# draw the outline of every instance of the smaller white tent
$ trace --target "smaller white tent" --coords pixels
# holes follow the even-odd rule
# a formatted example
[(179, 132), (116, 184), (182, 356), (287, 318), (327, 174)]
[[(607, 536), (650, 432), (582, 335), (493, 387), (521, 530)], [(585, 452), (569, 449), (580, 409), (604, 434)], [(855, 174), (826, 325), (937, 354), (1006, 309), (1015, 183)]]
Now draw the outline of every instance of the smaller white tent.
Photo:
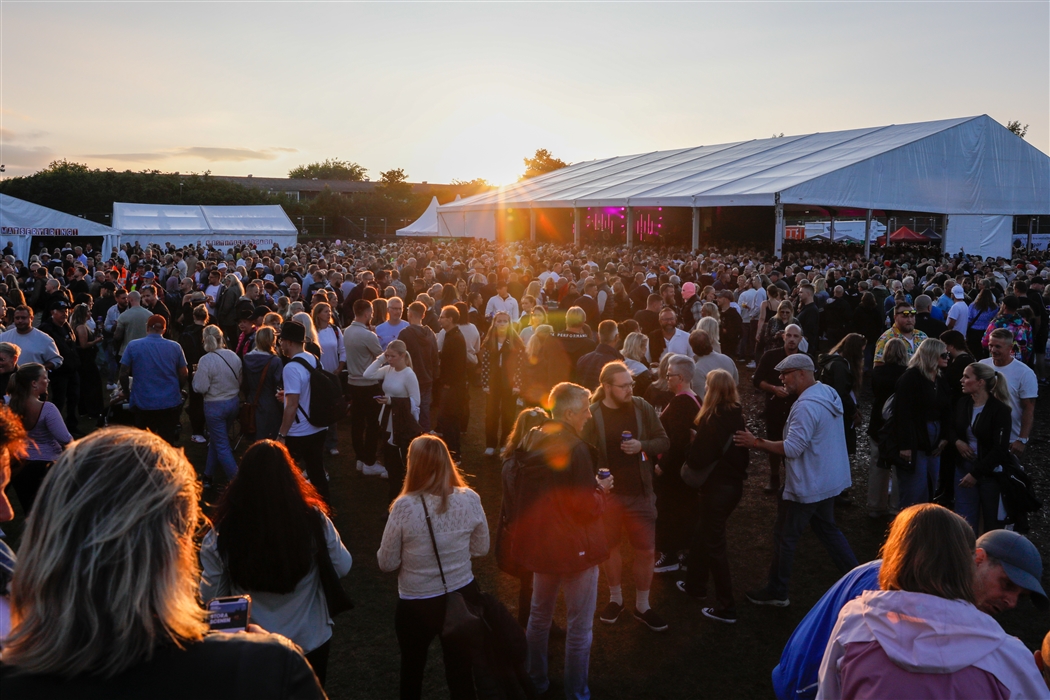
[(113, 222), (127, 241), (152, 242), (179, 246), (198, 245), (220, 248), (249, 244), (262, 249), (270, 248), (276, 245), (282, 249), (296, 244), (298, 231), (280, 205), (226, 206), (167, 205), (123, 203), (116, 202), (114, 206)]
[(434, 196), (431, 202), (423, 214), (416, 221), (409, 225), (396, 231), (396, 234), (402, 236), (438, 236), (438, 220), (437, 211), (439, 204), (437, 197)]
[(103, 240), (101, 248), (104, 258), (108, 259), (111, 249), (120, 245), (120, 230), (0, 193), (0, 247), (5, 247), (10, 242), (18, 259), (28, 262), (34, 237), (54, 237), (57, 245), (72, 241), (78, 237), (101, 236)]

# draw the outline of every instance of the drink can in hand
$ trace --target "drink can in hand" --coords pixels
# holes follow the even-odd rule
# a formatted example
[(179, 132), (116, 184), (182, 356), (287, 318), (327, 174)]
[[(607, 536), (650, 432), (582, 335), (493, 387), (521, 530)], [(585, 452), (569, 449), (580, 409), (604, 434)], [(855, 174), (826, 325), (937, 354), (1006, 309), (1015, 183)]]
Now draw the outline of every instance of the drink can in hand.
[(629, 441), (633, 439), (633, 434), (629, 431), (623, 431), (621, 434), (621, 442), (625, 442)]
[(607, 468), (599, 468), (597, 475), (599, 480), (603, 480), (607, 479), (611, 477), (611, 471)]

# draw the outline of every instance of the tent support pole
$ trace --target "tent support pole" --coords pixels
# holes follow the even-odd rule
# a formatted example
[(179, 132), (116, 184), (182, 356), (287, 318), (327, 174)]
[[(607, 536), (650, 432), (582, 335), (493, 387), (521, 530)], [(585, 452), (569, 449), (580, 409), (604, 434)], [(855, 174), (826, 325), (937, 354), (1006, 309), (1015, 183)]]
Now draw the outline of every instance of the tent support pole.
[(780, 193), (775, 193), (775, 231), (774, 254), (777, 258), (781, 258), (783, 254), (783, 249), (785, 230), (783, 206), (781, 200)]
[(573, 233), (574, 245), (579, 246), (581, 243), (582, 232), (581, 227), (581, 210), (578, 206), (573, 208), (574, 218), (574, 224)]
[(1027, 250), (1030, 251), (1032, 250), (1033, 240), (1033, 232), (1035, 217), (1030, 215), (1029, 222), (1027, 238)]
[(529, 232), (530, 242), (535, 243), (536, 241), (536, 221), (535, 210), (530, 208), (529, 213), (530, 213), (529, 222)]
[(870, 257), (871, 235), (871, 228), (873, 211), (869, 208), (866, 212), (865, 225), (864, 252), (864, 256), (866, 259)]
[(699, 208), (694, 206), (692, 209), (692, 237), (691, 241), (693, 250), (695, 251), (699, 249), (700, 219), (700, 212)]
[(628, 206), (626, 208), (627, 215), (626, 222), (626, 247), (629, 249), (633, 248), (634, 243), (633, 239), (635, 218), (634, 220), (634, 207)]
[(830, 219), (829, 238), (829, 242), (833, 243), (835, 240), (835, 217), (834, 213), (831, 213)]

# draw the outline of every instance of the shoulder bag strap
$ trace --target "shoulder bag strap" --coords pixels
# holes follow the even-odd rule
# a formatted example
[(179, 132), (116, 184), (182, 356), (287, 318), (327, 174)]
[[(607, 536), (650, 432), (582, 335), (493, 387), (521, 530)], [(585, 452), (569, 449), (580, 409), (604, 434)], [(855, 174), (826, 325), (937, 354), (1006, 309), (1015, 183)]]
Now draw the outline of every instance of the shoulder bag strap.
[(239, 379), (236, 372), (225, 358), (218, 354), (218, 351), (215, 351), (214, 355), (218, 356), (229, 369), (239, 384)]
[(439, 567), (439, 571), (445, 592), (448, 593), (446, 580), (444, 574), (438, 550), (429, 512), (426, 504), (424, 495), (420, 493), (420, 499), (422, 503), (425, 515), (425, 519), (433, 549)]
[(264, 365), (255, 394), (251, 403), (252, 407), (257, 406), (261, 393), (262, 388), (270, 366), (273, 358)]

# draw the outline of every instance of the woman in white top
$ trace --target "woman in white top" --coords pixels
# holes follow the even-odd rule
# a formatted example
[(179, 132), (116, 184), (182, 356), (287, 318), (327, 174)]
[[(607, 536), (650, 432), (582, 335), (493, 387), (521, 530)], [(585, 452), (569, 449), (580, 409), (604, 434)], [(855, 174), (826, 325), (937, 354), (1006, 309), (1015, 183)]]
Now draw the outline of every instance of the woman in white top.
[[(453, 462), (444, 441), (434, 436), (424, 435), (415, 439), (409, 447), (407, 476), (399, 497), (393, 502), (378, 554), (379, 568), (387, 572), (398, 571), (399, 600), (395, 617), (395, 629), (401, 653), (400, 696), (403, 700), (421, 698), (423, 677), (429, 645), (441, 631), (444, 620), (447, 593), (458, 591), (471, 603), (480, 603), (480, 592), (474, 580), (470, 558), (486, 555), (489, 548), (489, 532), (479, 495), (468, 487)], [(463, 650), (442, 641), (446, 679), (452, 699), (475, 697), (469, 656)], [(434, 550), (428, 525), (432, 527), (440, 564)]]
[(411, 423), (405, 413), (404, 400), (408, 401), (408, 409), (414, 422), (419, 420), (420, 393), (418, 380), (412, 368), (410, 355), (403, 341), (393, 340), (387, 347), (363, 373), (363, 377), (381, 382), (385, 394), (375, 399), (384, 406), (380, 416), (380, 431), (386, 433), (387, 437), (383, 444), (385, 471), (379, 476), (390, 479), (388, 500), (393, 501), (401, 491), (405, 476), (404, 453), (410, 442), (402, 437), (408, 429), (413, 437), (419, 434), (418, 423), (414, 429), (403, 424)]
[(291, 458), (283, 444), (269, 440), (259, 440), (244, 453), (240, 470), (224, 493), (215, 510), (212, 529), (204, 536), (200, 551), (201, 570), (200, 587), (202, 601), (221, 596), (248, 594), (252, 596), (251, 620), (270, 632), (286, 635), (302, 649), (323, 686), (325, 682), (330, 640), (334, 623), (328, 609), (317, 562), (318, 556), (328, 556), (337, 576), (346, 576), (353, 561), (328, 515), (328, 507)]
[[(326, 302), (316, 302), (313, 307), (311, 312), (317, 344), (320, 349), (319, 361), (323, 369), (340, 379), (346, 366), (346, 351), (343, 339), (343, 334), (333, 320), (332, 307)], [(328, 428), (325, 443), (325, 447), (331, 455), (339, 455), (337, 444), (337, 425), (333, 424)]]
[[(306, 331), (304, 346), (305, 351), (320, 359), (322, 352), (318, 342), (318, 336), (310, 315), (304, 311), (298, 311), (292, 315), (291, 320), (297, 321), (303, 325)], [(300, 304), (300, 302), (294, 302), (293, 305)]]
[(232, 426), (239, 413), (242, 362), (235, 352), (225, 348), (222, 332), (218, 326), (210, 325), (203, 328), (202, 339), (205, 354), (199, 361), (193, 379), (193, 390), (203, 395), (204, 415), (209, 434), (208, 451), (204, 479), (207, 484), (213, 476), (216, 464), (221, 465), (228, 479), (232, 480), (238, 470), (229, 437)]

